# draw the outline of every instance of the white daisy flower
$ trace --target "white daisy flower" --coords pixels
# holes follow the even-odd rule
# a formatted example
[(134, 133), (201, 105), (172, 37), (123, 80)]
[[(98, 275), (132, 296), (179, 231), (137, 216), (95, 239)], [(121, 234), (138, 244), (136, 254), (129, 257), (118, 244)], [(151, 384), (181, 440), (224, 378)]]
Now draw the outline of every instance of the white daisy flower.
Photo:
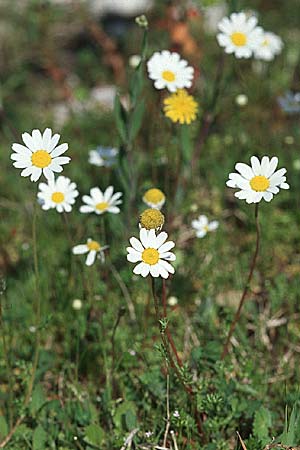
[(72, 206), (75, 202), (76, 197), (78, 197), (79, 193), (77, 190), (77, 185), (68, 178), (63, 176), (59, 176), (56, 180), (49, 180), (48, 184), (44, 183), (39, 183), (39, 191), (37, 195), (42, 205), (42, 209), (47, 210), (54, 208), (60, 213), (64, 211), (69, 212), (72, 210)]
[(154, 80), (154, 85), (156, 89), (162, 89), (166, 88), (171, 92), (176, 92), (177, 89), (187, 88), (191, 88), (194, 74), (194, 68), (188, 65), (187, 61), (180, 59), (180, 55), (177, 53), (166, 50), (154, 53), (147, 63), (148, 74), (150, 79)]
[(232, 13), (229, 18), (225, 17), (219, 22), (218, 27), (221, 32), (217, 35), (217, 39), (220, 46), (225, 48), (225, 52), (230, 54), (234, 53), (237, 58), (250, 58), (255, 50), (258, 48), (261, 42), (263, 31), (261, 27), (257, 27), (257, 18), (253, 16), (248, 18), (245, 13), (241, 12), (242, 13)]
[(90, 266), (95, 262), (96, 258), (100, 259), (102, 263), (105, 261), (105, 257), (104, 252), (108, 247), (107, 245), (103, 246), (101, 246), (99, 242), (88, 238), (86, 244), (81, 244), (73, 247), (72, 251), (74, 255), (85, 254), (87, 253), (87, 257), (85, 263), (88, 266)]
[(251, 167), (243, 163), (237, 163), (235, 168), (239, 173), (229, 173), (229, 179), (226, 183), (229, 187), (241, 189), (237, 193), (236, 191), (235, 196), (240, 199), (246, 200), (247, 203), (258, 203), (263, 199), (269, 203), (272, 199), (274, 194), (279, 193), (279, 188), (284, 189), (289, 189), (289, 186), (286, 182), (286, 176), (285, 178), (286, 169), (282, 168), (276, 171), (278, 163), (278, 158), (276, 157), (269, 158), (268, 156), (264, 156), (261, 161), (255, 156), (251, 156)]
[(152, 189), (147, 190), (144, 195), (143, 198), (143, 202), (150, 207), (155, 209), (159, 209), (160, 210), (164, 204), (166, 200), (165, 194), (159, 189), (155, 188), (150, 188)]
[(263, 59), (261, 60), (269, 61), (273, 60), (275, 56), (281, 53), (283, 46), (283, 42), (281, 38), (275, 34), (271, 32), (264, 32), (261, 40), (260, 44), (255, 50), (254, 56), (258, 59)]
[(169, 273), (174, 274), (175, 270), (168, 261), (174, 261), (177, 257), (170, 251), (175, 245), (175, 243), (171, 241), (166, 242), (168, 236), (166, 232), (161, 232), (156, 236), (155, 229), (147, 230), (143, 227), (140, 231), (140, 240), (134, 237), (130, 238), (130, 244), (133, 246), (127, 248), (128, 255), (127, 256), (127, 260), (133, 263), (140, 262), (133, 270), (133, 273), (146, 277), (149, 273), (153, 277), (157, 277), (168, 278)]
[(218, 227), (219, 226), (219, 222), (215, 220), (210, 222), (208, 220), (207, 216), (203, 215), (199, 215), (198, 219), (192, 221), (191, 225), (196, 231), (196, 236), (199, 238), (203, 238), (208, 232), (215, 231)]
[(90, 189), (90, 196), (86, 195), (82, 197), (83, 202), (87, 204), (80, 207), (80, 212), (85, 213), (89, 213), (94, 212), (99, 215), (103, 213), (108, 212), (116, 214), (120, 212), (118, 205), (122, 203), (122, 200), (119, 199), (123, 195), (120, 191), (113, 194), (114, 189), (113, 186), (108, 186), (104, 192), (104, 193), (97, 187)]
[(11, 158), (16, 162), (13, 163), (14, 167), (22, 169), (21, 176), (30, 176), (31, 181), (37, 181), (43, 173), (48, 180), (54, 179), (54, 172), (60, 173), (63, 170), (62, 165), (69, 163), (71, 158), (60, 156), (68, 150), (68, 144), (64, 143), (57, 146), (60, 138), (60, 134), (54, 134), (52, 137), (52, 131), (49, 127), (42, 133), (36, 129), (32, 131), (32, 134), (26, 133), (22, 133), (22, 139), (25, 145), (26, 146), (16, 143), (12, 144), (12, 150), (16, 153), (12, 153)]

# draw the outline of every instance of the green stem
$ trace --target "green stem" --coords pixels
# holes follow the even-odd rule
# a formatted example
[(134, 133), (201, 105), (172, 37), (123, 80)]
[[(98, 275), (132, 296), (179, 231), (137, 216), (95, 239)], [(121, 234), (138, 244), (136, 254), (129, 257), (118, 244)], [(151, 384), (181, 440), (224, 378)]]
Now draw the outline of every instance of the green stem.
[(8, 350), (5, 336), (4, 323), (2, 313), (2, 305), (0, 301), (0, 327), (2, 331), (2, 335), (3, 349), (4, 357), (6, 364), (6, 368), (8, 383), (9, 394), (8, 401), (9, 426), (11, 430), (13, 426), (13, 374), (10, 362), (9, 354)]

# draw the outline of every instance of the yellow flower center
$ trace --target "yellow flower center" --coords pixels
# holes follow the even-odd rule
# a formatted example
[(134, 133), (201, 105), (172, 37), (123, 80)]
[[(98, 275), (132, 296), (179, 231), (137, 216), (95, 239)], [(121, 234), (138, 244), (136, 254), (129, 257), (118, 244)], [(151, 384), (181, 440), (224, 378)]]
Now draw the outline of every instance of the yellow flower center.
[(262, 46), (268, 46), (269, 44), (269, 40), (267, 39), (265, 39), (262, 44)]
[(175, 74), (171, 71), (167, 70), (162, 72), (162, 78), (167, 81), (169, 82), (173, 82), (175, 79)]
[(31, 161), (33, 165), (39, 168), (43, 168), (47, 167), (51, 163), (52, 159), (50, 154), (45, 150), (37, 150), (37, 151), (33, 153), (31, 157)]
[(198, 103), (194, 99), (194, 97), (188, 94), (186, 90), (180, 89), (175, 93), (168, 97), (164, 101), (164, 112), (166, 116), (170, 118), (174, 122), (178, 122), (182, 124), (189, 124), (196, 119), (196, 115), (198, 110)]
[(92, 240), (88, 242), (87, 241), (87, 246), (90, 251), (99, 251), (101, 247), (99, 243), (97, 241)]
[(155, 209), (146, 209), (140, 216), (140, 223), (142, 227), (148, 229), (146, 230), (155, 229), (160, 229), (163, 225), (165, 220), (164, 216), (159, 210)]
[(152, 248), (148, 248), (144, 250), (142, 254), (142, 259), (146, 264), (153, 265), (157, 264), (157, 263), (159, 260), (159, 253), (156, 249)]
[(250, 185), (253, 190), (259, 192), (263, 192), (267, 190), (270, 185), (270, 183), (268, 179), (264, 176), (254, 176), (250, 181)]
[(108, 208), (109, 204), (106, 202), (101, 202), (97, 204), (96, 205), (96, 209), (100, 211), (104, 211)]
[(159, 189), (155, 188), (151, 188), (153, 189), (149, 189), (144, 195), (144, 198), (146, 202), (152, 203), (156, 205), (165, 200), (165, 196), (163, 192)]
[(60, 203), (63, 202), (65, 197), (63, 193), (61, 192), (54, 192), (51, 197), (52, 201), (56, 203)]
[(242, 46), (246, 45), (247, 39), (246, 35), (243, 33), (239, 32), (235, 32), (231, 35), (231, 39), (234, 45), (238, 46)]

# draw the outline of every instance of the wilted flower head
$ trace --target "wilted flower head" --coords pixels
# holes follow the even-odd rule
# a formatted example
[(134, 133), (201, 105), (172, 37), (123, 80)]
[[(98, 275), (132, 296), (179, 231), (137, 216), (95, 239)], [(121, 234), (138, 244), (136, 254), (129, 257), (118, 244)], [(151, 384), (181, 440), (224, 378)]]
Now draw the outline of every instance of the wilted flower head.
[(85, 263), (87, 266), (91, 266), (95, 261), (97, 256), (101, 261), (102, 262), (104, 262), (105, 258), (104, 252), (108, 247), (107, 245), (101, 246), (99, 242), (91, 239), (92, 238), (88, 238), (86, 244), (80, 244), (76, 246), (74, 246), (72, 250), (73, 254), (77, 255), (82, 254), (86, 254), (87, 252), (87, 257)]
[(164, 216), (158, 209), (150, 208), (142, 212), (140, 216), (140, 224), (141, 228), (144, 228), (148, 230), (153, 229), (157, 230), (161, 230), (165, 220)]

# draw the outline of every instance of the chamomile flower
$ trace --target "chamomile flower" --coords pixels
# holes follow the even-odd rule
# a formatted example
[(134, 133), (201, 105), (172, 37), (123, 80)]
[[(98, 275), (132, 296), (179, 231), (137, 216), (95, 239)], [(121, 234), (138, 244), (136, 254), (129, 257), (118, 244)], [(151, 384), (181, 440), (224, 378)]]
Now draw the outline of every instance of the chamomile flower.
[(48, 184), (44, 183), (39, 183), (39, 191), (37, 195), (42, 205), (42, 209), (47, 210), (54, 208), (60, 213), (65, 212), (63, 211), (70, 212), (72, 209), (72, 205), (74, 205), (75, 201), (79, 194), (77, 190), (77, 185), (68, 178), (63, 176), (59, 176), (56, 180), (49, 180)]
[(87, 255), (85, 263), (87, 266), (91, 266), (95, 262), (96, 258), (100, 259), (102, 263), (103, 262), (105, 261), (105, 257), (104, 252), (108, 247), (107, 245), (103, 246), (101, 246), (99, 242), (88, 238), (86, 244), (80, 244), (76, 246), (73, 247), (72, 251), (74, 255), (84, 254), (88, 254)]
[(255, 50), (260, 46), (262, 40), (263, 32), (262, 28), (257, 26), (257, 18), (253, 16), (248, 18), (245, 13), (241, 12), (242, 13), (232, 13), (229, 18), (225, 17), (219, 22), (218, 27), (221, 32), (217, 35), (217, 39), (220, 46), (225, 48), (225, 52), (230, 54), (234, 53), (237, 58), (250, 58)]
[(63, 165), (69, 163), (70, 159), (69, 157), (61, 156), (68, 148), (68, 144), (64, 143), (57, 146), (60, 138), (59, 134), (52, 135), (52, 130), (48, 128), (42, 133), (36, 129), (32, 131), (32, 134), (26, 133), (22, 133), (22, 139), (25, 145), (14, 143), (12, 147), (13, 152), (10, 158), (16, 162), (13, 163), (14, 167), (22, 169), (21, 176), (30, 176), (31, 181), (37, 181), (43, 173), (48, 180), (54, 179), (54, 172), (59, 173), (63, 171)]
[(208, 218), (204, 215), (200, 215), (197, 219), (192, 221), (192, 228), (194, 228), (196, 232), (196, 235), (198, 238), (202, 238), (209, 232), (215, 231), (218, 228), (219, 224), (216, 220), (209, 222)]
[(260, 42), (260, 45), (255, 49), (254, 56), (258, 59), (269, 61), (273, 60), (275, 56), (281, 53), (283, 46), (283, 42), (281, 38), (275, 34), (271, 32), (264, 32)]
[(195, 101), (193, 96), (189, 95), (187, 91), (183, 89), (180, 89), (173, 94), (172, 94), (164, 100), (164, 112), (166, 117), (170, 118), (173, 123), (178, 122), (181, 124), (189, 124), (196, 119), (198, 108), (198, 103)]
[(229, 173), (229, 179), (226, 184), (229, 187), (241, 189), (234, 194), (237, 198), (245, 200), (248, 203), (258, 203), (263, 199), (268, 202), (272, 201), (274, 194), (278, 193), (280, 189), (289, 189), (289, 185), (286, 183), (286, 179), (285, 175), (287, 169), (283, 168), (276, 170), (278, 163), (278, 158), (276, 157), (269, 158), (268, 156), (264, 156), (261, 161), (255, 156), (251, 156), (251, 166), (243, 163), (237, 163), (235, 168), (239, 173)]
[(91, 213), (93, 212), (99, 215), (108, 212), (115, 214), (117, 214), (121, 211), (117, 205), (121, 204), (122, 200), (119, 199), (123, 194), (120, 192), (114, 193), (114, 187), (109, 185), (103, 193), (98, 187), (90, 188), (90, 196), (86, 195), (82, 197), (83, 202), (87, 204), (80, 207), (80, 212), (85, 213)]
[(147, 190), (144, 195), (143, 198), (143, 202), (148, 206), (155, 209), (159, 209), (160, 210), (164, 204), (166, 200), (165, 194), (159, 189), (155, 188), (150, 188), (152, 189)]
[(127, 260), (133, 263), (139, 262), (133, 270), (133, 273), (145, 277), (150, 274), (153, 277), (161, 277), (167, 280), (169, 273), (173, 274), (175, 271), (172, 265), (167, 261), (174, 261), (177, 257), (170, 251), (175, 245), (175, 243), (171, 241), (166, 241), (168, 237), (167, 232), (161, 232), (156, 236), (155, 229), (147, 230), (143, 228), (140, 231), (140, 240), (134, 237), (129, 240), (132, 247), (127, 248), (128, 255), (127, 256)]
[(157, 231), (161, 230), (164, 223), (165, 219), (164, 215), (157, 209), (151, 208), (143, 211), (140, 216), (140, 228), (146, 228), (147, 230), (154, 229)]
[(98, 146), (97, 148), (89, 151), (89, 163), (98, 167), (112, 167), (116, 162), (119, 151), (117, 148)]
[(175, 52), (171, 52), (167, 50), (154, 53), (147, 63), (148, 74), (150, 79), (154, 80), (154, 87), (159, 90), (166, 88), (171, 92), (175, 92), (178, 89), (187, 88), (191, 87), (194, 74), (194, 70), (193, 67), (189, 66), (186, 60), (181, 59), (179, 54)]

